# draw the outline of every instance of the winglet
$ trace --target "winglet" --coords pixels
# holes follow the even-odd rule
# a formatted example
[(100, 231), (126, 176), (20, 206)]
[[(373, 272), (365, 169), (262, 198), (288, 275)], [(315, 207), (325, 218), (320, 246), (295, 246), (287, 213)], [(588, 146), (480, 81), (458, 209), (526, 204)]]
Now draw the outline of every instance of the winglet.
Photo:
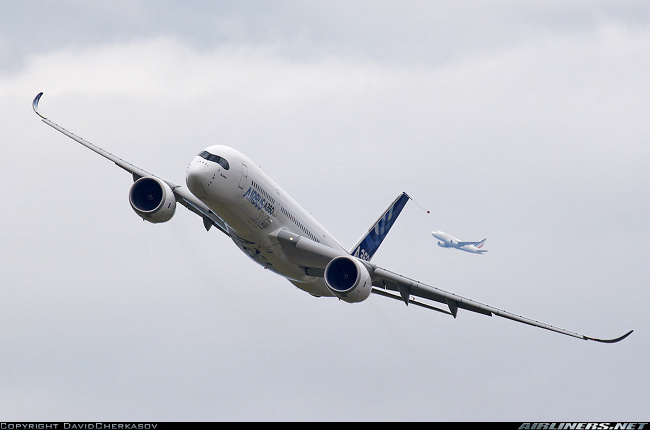
[(43, 92), (40, 92), (34, 99), (32, 105), (33, 109), (38, 116), (44, 119), (47, 119), (39, 112), (38, 107), (39, 102), (43, 94)]
[(620, 341), (624, 339), (630, 335), (634, 330), (630, 330), (628, 333), (615, 339), (599, 339), (591, 337), (583, 336), (583, 339), (588, 340), (590, 340), (605, 343), (615, 343)]

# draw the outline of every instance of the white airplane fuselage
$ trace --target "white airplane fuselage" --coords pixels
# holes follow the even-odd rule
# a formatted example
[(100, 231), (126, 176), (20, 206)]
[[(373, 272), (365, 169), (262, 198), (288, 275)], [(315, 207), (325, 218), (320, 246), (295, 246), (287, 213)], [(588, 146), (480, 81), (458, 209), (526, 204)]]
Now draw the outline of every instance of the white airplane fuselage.
[(473, 244), (464, 243), (455, 237), (448, 234), (444, 232), (438, 231), (432, 231), (432, 236), (439, 240), (438, 245), (444, 248), (453, 248), (461, 250), (470, 253), (481, 254), (487, 251), (482, 250)]
[(289, 231), (345, 253), (347, 252), (322, 225), (287, 194), (264, 172), (246, 156), (230, 147), (217, 145), (207, 148), (190, 162), (186, 175), (186, 182), (189, 190), (219, 216), (227, 225), (230, 236), (234, 243), (253, 260), (264, 267), (290, 280), (295, 285), (315, 296), (332, 296), (322, 277), (307, 276), (304, 269), (286, 255), (277, 239), (278, 231)]

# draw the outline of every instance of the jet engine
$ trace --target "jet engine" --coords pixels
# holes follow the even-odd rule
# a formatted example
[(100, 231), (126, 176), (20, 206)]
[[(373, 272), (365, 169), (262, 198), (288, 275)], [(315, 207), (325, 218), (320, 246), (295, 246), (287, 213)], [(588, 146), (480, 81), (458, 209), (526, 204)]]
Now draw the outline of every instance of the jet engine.
[(358, 260), (354, 258), (345, 256), (341, 256), (333, 259), (329, 262), (325, 269), (324, 276), (328, 290), (335, 296), (349, 303), (360, 302), (368, 298), (371, 293), (372, 285), (371, 277), (365, 266)]
[(144, 177), (137, 180), (132, 186), (129, 193), (129, 197), (130, 203), (133, 209), (141, 218), (152, 223), (160, 223), (169, 221), (175, 213), (176, 201), (172, 189), (163, 181), (154, 177)]
[(439, 241), (438, 244), (438, 246), (443, 247), (445, 247), (446, 249), (447, 246), (445, 242), (441, 241)]

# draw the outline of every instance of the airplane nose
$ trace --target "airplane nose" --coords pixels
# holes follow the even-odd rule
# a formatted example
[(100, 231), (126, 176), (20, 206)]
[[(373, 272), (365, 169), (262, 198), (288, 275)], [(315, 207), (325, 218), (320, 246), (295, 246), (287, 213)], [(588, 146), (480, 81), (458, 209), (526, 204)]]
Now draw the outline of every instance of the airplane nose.
[(203, 187), (203, 183), (207, 175), (208, 165), (200, 159), (194, 159), (190, 164), (186, 173), (186, 183), (189, 190), (198, 198), (205, 198), (207, 195)]

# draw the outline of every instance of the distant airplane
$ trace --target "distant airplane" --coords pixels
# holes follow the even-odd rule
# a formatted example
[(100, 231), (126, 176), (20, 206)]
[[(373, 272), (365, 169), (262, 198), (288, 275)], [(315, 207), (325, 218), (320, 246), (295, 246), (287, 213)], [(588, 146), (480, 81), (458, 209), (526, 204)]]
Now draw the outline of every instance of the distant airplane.
[(432, 236), (439, 240), (438, 245), (445, 248), (453, 248), (472, 253), (481, 254), (487, 252), (487, 250), (479, 249), (485, 244), (486, 238), (478, 242), (466, 242), (460, 241), (456, 238), (446, 233), (439, 231), (432, 231)]
[[(370, 261), (409, 199), (406, 193), (400, 194), (350, 251), (346, 250), (326, 229), (250, 159), (233, 148), (221, 145), (208, 146), (192, 159), (186, 173), (186, 187), (173, 183), (136, 166), (79, 137), (48, 119), (39, 112), (38, 103), (43, 93), (39, 93), (33, 101), (33, 108), (44, 123), (109, 160), (132, 175), (134, 182), (129, 191), (130, 205), (138, 216), (151, 223), (165, 223), (173, 217), (177, 202), (200, 217), (206, 230), (214, 227), (229, 237), (239, 249), (261, 266), (283, 277), (300, 289), (316, 297), (336, 297), (348, 303), (365, 301), (372, 293), (456, 317), (459, 308), (488, 316), (497, 316), (585, 340), (612, 343), (626, 338), (632, 331), (614, 339), (597, 339), (546, 324), (459, 296), (379, 267)], [(162, 261), (163, 268), (173, 268), (174, 261)], [(354, 208), (341, 208), (352, 214)], [(416, 301), (412, 296), (424, 299)]]

